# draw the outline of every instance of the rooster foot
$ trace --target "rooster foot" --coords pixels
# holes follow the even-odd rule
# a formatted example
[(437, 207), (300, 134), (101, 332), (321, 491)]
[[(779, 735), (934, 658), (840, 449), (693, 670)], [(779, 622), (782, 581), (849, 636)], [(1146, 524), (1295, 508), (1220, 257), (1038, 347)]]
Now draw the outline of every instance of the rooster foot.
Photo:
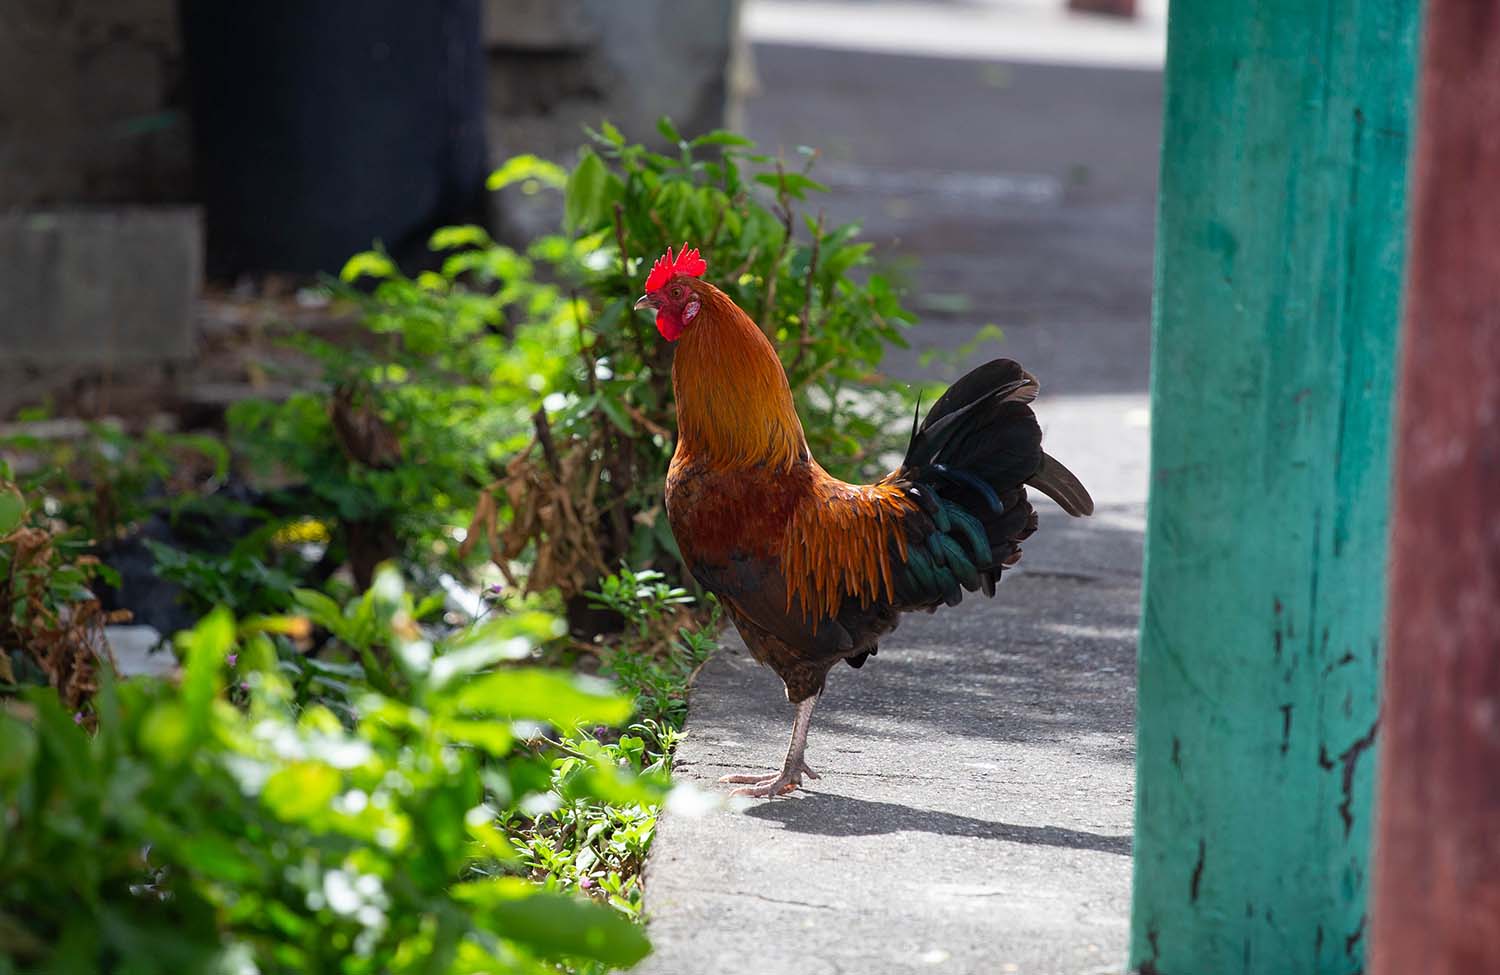
[(768, 774), (737, 774), (727, 775), (718, 780), (722, 783), (743, 785), (732, 791), (730, 795), (760, 798), (769, 798), (784, 795), (802, 787), (803, 775), (815, 781), (821, 777), (803, 761), (799, 761), (795, 767), (789, 766), (777, 772)]
[(804, 699), (798, 703), (790, 742), (782, 768), (776, 773), (759, 775), (753, 774), (738, 774), (725, 776), (718, 781), (722, 783), (740, 784), (744, 787), (733, 790), (731, 795), (759, 798), (769, 798), (783, 795), (802, 787), (802, 776), (815, 780), (821, 777), (807, 765), (804, 758), (808, 728), (816, 697)]

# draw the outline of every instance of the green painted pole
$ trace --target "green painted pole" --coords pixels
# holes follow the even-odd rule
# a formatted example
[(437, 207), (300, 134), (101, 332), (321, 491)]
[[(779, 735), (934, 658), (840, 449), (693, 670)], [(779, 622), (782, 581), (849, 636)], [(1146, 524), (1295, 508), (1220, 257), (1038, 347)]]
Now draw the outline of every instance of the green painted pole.
[(1417, 0), (1192, 0), (1170, 6), (1154, 319), (1152, 472), (1139, 669), (1137, 792), (1131, 962), (1144, 975), (1353, 973), (1363, 970), (1374, 741), (1377, 734), (1392, 407), (1405, 217), (1405, 186), (1417, 48)]

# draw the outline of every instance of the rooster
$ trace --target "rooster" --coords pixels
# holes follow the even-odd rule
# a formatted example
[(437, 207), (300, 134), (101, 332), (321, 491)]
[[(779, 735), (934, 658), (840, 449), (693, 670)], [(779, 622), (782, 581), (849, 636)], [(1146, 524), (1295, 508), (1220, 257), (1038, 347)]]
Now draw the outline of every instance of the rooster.
[(914, 429), (901, 467), (872, 485), (849, 484), (830, 476), (810, 454), (783, 366), (766, 334), (722, 291), (702, 278), (707, 263), (685, 244), (675, 258), (671, 249), (653, 265), (635, 309), (652, 309), (661, 336), (677, 343), (672, 371), (679, 435), (666, 482), (666, 511), (685, 564), (701, 585), (716, 595), (756, 660), (777, 672), (796, 711), (785, 761), (778, 772), (725, 776), (737, 795), (774, 798), (801, 787), (803, 778), (819, 779), (804, 758), (814, 704), (839, 660), (859, 669), (903, 613), (957, 605), (966, 590), (992, 596), (1002, 571), (1019, 561), (1022, 543), (1038, 526), (1025, 486), (1043, 491), (1072, 516), (1091, 515), (1094, 503), (1075, 475), (1041, 449), (1041, 431), (1029, 404), (1039, 392), (1037, 381), (1012, 359), (986, 362), (953, 384)]

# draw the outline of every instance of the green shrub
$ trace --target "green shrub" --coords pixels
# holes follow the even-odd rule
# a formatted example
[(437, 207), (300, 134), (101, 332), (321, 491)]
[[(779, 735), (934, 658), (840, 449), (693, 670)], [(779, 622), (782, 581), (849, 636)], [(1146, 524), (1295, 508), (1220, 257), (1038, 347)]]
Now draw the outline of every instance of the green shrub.
[(97, 687), (99, 659), (106, 654), (102, 629), (109, 619), (90, 587), (97, 580), (111, 581), (115, 574), (90, 554), (91, 543), (82, 530), (48, 514), (44, 505), (22, 493), (4, 462), (0, 462), (0, 697), (14, 694), (21, 685), (48, 683), (70, 710), (82, 709)]
[(508, 813), (505, 824), (519, 855), (535, 879), (575, 887), (635, 918), (641, 915), (643, 893), (639, 877), (658, 821), (659, 804), (626, 794), (607, 799), (577, 794), (567, 786), (573, 777), (601, 765), (618, 766), (651, 778), (666, 776), (686, 717), (686, 696), (689, 677), (711, 652), (718, 629), (716, 603), (702, 625), (687, 611), (693, 599), (685, 590), (667, 585), (660, 573), (623, 568), (602, 580), (600, 591), (589, 595), (595, 603), (619, 614), (625, 629), (598, 646), (604, 672), (634, 696), (634, 714), (623, 734), (600, 728), (562, 738), (552, 766), (553, 793), (559, 800), (548, 808)]
[[(640, 914), (642, 866), (686, 708), (686, 681), (711, 648), (715, 606), (694, 618), (661, 501), (676, 422), (670, 391), (671, 348), (631, 306), (653, 259), (686, 239), (704, 252), (712, 277), (777, 340), (812, 447), (836, 475), (860, 479), (879, 474), (909, 412), (905, 394), (877, 371), (909, 319), (851, 226), (831, 228), (798, 212), (819, 186), (807, 170), (756, 154), (748, 141), (723, 131), (685, 142), (663, 121), (677, 155), (652, 154), (607, 125), (570, 171), (524, 156), (497, 170), (490, 182), (563, 190), (564, 230), (516, 251), (476, 227), (445, 228), (431, 239), (440, 269), (409, 277), (378, 249), (352, 257), (333, 291), (359, 307), (368, 336), (350, 348), (302, 336), (297, 344), (321, 366), (322, 383), (283, 402), (244, 401), (229, 412), (230, 468), (253, 475), (254, 504), (191, 490), (157, 500), (151, 492), (173, 480), (172, 449), (208, 455), (221, 482), (227, 467), (210, 441), (152, 441), (137, 453), (113, 443), (122, 466), (94, 465), (82, 480), (48, 488), (73, 503), (96, 484), (128, 502), (94, 518), (99, 539), (149, 514), (232, 513), (242, 528), (227, 551), (154, 543), (158, 572), (182, 584), (198, 608), (221, 605), (182, 641), (187, 663), (181, 688), (146, 680), (105, 686), (96, 699), (97, 735), (90, 737), (52, 695), (28, 691), (29, 715), (0, 717), (0, 975), (10, 970), (129, 972), (432, 972), (582, 970), (634, 961), (647, 946), (624, 916)], [(471, 571), (482, 554), (508, 579), (507, 611), (445, 636), (428, 627), (442, 600), (413, 601), (383, 563), (392, 559), (425, 592), (445, 573)], [(561, 633), (550, 615), (513, 611), (523, 591), (568, 609), (573, 632), (634, 701), (520, 661)], [(362, 595), (350, 596), (334, 571), (345, 565)], [(575, 886), (608, 906), (566, 898)]]
[(302, 340), (323, 365), (327, 392), (301, 394), (282, 404), (252, 402), (236, 406), (230, 417), (235, 448), (256, 470), (279, 470), (310, 492), (304, 514), (331, 527), (336, 552), (351, 559), (362, 584), (375, 560), (394, 556), (420, 574), (455, 568), (476, 552), (486, 552), (509, 575), (521, 563), (533, 592), (556, 588), (577, 608), (614, 563), (677, 572), (676, 550), (660, 502), (676, 424), (670, 393), (671, 348), (631, 306), (654, 257), (685, 239), (700, 247), (716, 280), (778, 340), (811, 444), (831, 471), (854, 478), (876, 475), (909, 406), (906, 395), (877, 372), (886, 347), (900, 343), (908, 319), (888, 281), (869, 270), (869, 252), (853, 225), (831, 228), (797, 211), (821, 186), (807, 174), (811, 154), (797, 170), (753, 152), (749, 141), (724, 131), (682, 141), (664, 120), (662, 130), (680, 146), (676, 157), (649, 152), (606, 125), (570, 172), (530, 156), (517, 158), (493, 174), (494, 189), (517, 182), (563, 190), (564, 232), (537, 240), (522, 253), (497, 243), (479, 227), (450, 227), (435, 233), (430, 246), (444, 256), (439, 270), (407, 277), (380, 249), (357, 255), (344, 268), (340, 294), (359, 303), (374, 343), (356, 350)]
[[(647, 807), (661, 798), (664, 776), (630, 774), (601, 753), (571, 755), (563, 781), (533, 743), (541, 728), (622, 724), (633, 706), (599, 682), (524, 665), (540, 639), (556, 635), (556, 622), (536, 614), (507, 615), (438, 639), (416, 622), (420, 611), (393, 571), (384, 571), (365, 598), (343, 608), (306, 596), (317, 617), (363, 649), (388, 654), (377, 668), (384, 693), (359, 681), (325, 691), (351, 704), (345, 716), (294, 689), (295, 659), (276, 644), (305, 636), (306, 623), (287, 618), (234, 619), (221, 609), (178, 639), (186, 662), (180, 687), (149, 680), (105, 684), (96, 699), (98, 731), (90, 736), (50, 691), (35, 689), (27, 696), (28, 715), (0, 712), (0, 971), (350, 973), (548, 971), (557, 960), (628, 966), (649, 949), (641, 933), (617, 912), (528, 881), (503, 828), (512, 814), (557, 790), (552, 803), (600, 798)], [(242, 708), (226, 700), (226, 686), (242, 697)]]
[[(99, 543), (106, 544), (118, 537), (124, 530), (154, 514), (173, 515), (198, 500), (198, 490), (204, 483), (221, 484), (228, 472), (230, 459), (226, 446), (211, 436), (147, 430), (134, 435), (108, 423), (88, 422), (75, 437), (43, 438), (20, 431), (0, 439), (0, 452), (30, 458), (35, 473), (17, 480), (28, 495), (52, 500), (56, 518), (76, 526)], [(47, 420), (46, 409), (23, 410), (22, 422)]]

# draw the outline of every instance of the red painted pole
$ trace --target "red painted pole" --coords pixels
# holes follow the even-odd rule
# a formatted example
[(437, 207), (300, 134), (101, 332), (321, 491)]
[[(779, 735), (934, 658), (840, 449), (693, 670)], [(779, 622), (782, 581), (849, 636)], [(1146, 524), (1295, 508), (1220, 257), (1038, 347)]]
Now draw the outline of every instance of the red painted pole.
[(1068, 0), (1068, 9), (1077, 12), (1103, 14), (1132, 20), (1136, 14), (1136, 0)]
[(1373, 975), (1475, 975), (1500, 972), (1500, 7), (1491, 0), (1426, 0), (1400, 399), (1388, 623), (1389, 647), (1382, 732), (1372, 949)]

